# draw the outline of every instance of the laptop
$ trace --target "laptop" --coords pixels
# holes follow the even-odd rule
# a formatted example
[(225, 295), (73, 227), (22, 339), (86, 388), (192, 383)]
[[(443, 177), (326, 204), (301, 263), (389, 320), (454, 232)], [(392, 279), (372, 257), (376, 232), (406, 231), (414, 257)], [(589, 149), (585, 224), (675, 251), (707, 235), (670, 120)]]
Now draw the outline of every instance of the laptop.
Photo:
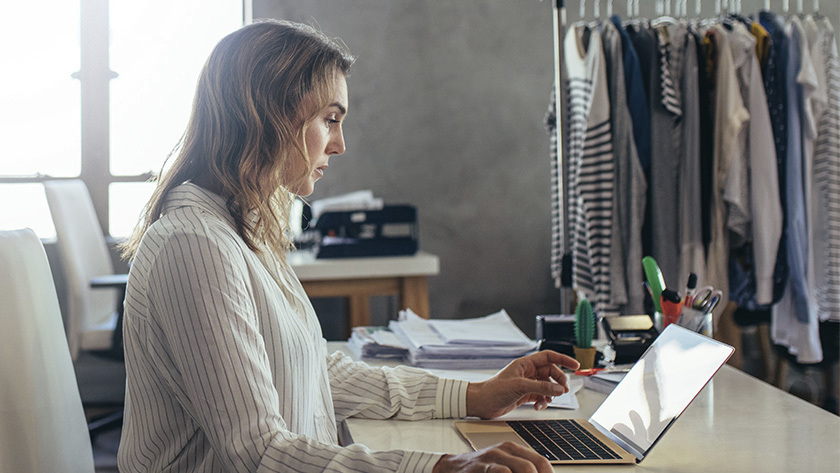
[(589, 419), (481, 421), (457, 421), (455, 427), (476, 451), (504, 441), (511, 441), (531, 448), (547, 458), (553, 464), (616, 464), (641, 462), (734, 351), (732, 347), (671, 323), (656, 339)]

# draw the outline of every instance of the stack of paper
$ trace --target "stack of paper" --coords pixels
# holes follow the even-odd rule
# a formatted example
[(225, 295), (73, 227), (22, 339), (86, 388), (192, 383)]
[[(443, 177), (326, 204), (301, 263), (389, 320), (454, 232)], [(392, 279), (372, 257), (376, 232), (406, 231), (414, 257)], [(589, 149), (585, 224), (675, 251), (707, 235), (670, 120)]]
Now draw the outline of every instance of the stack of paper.
[(387, 327), (354, 327), (347, 345), (354, 353), (358, 358), (389, 359), (404, 359), (408, 352), (407, 348)]
[(536, 349), (536, 343), (519, 330), (504, 310), (481, 318), (454, 320), (429, 320), (421, 318), (412, 311), (408, 309), (400, 312), (398, 321), (392, 321), (389, 326), (391, 330), (408, 348), (408, 362), (415, 366), (426, 368), (449, 369), (499, 369), (514, 359), (532, 352)]
[(371, 190), (363, 190), (332, 197), (316, 200), (311, 203), (312, 215), (313, 219), (317, 219), (322, 213), (329, 211), (377, 210), (381, 210), (384, 206), (384, 200), (381, 198), (375, 198)]

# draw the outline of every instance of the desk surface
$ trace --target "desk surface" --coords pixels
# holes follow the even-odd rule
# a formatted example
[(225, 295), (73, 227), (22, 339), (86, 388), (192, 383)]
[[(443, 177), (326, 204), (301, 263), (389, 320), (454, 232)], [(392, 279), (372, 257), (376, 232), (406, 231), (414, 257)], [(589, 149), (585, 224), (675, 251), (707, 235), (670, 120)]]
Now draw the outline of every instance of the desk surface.
[[(646, 459), (634, 468), (639, 471), (678, 472), (840, 472), (840, 418), (757, 379), (726, 365), (718, 373), (654, 448)], [(354, 441), (376, 450), (385, 450), (397, 448), (454, 453), (469, 452), (470, 447), (453, 428), (454, 420), (404, 421), (378, 421), (359, 419), (348, 419), (347, 424)], [(504, 417), (513, 418), (588, 418), (606, 396), (588, 389), (581, 389), (577, 396), (581, 407), (577, 410), (549, 409), (538, 413), (527, 407), (521, 407)], [(628, 470), (627, 466), (588, 466), (584, 468), (587, 473)], [(569, 467), (555, 467), (556, 472), (569, 471)], [(332, 349), (343, 349), (340, 344), (331, 344)]]
[(288, 261), (301, 281), (391, 277), (424, 276), (435, 275), (439, 273), (439, 258), (434, 255), (421, 251), (411, 256), (323, 259), (316, 259), (312, 253), (307, 251), (295, 251), (288, 254)]

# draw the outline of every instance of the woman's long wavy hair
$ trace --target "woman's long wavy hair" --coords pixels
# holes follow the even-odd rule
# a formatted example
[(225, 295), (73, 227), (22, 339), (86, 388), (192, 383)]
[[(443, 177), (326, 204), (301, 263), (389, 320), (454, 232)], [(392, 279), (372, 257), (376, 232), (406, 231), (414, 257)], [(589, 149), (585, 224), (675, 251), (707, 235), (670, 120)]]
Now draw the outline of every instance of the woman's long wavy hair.
[[(292, 246), (288, 231), (293, 192), (311, 173), (311, 164), (303, 139), (306, 126), (329, 102), (337, 75), (345, 76), (354, 60), (344, 47), (308, 26), (291, 22), (270, 20), (247, 25), (223, 38), (210, 55), (199, 77), (190, 120), (183, 137), (170, 156), (176, 156), (171, 166), (158, 178), (156, 188), (131, 236), (121, 247), (123, 258), (133, 259), (145, 232), (161, 215), (167, 195), (173, 188), (187, 181), (193, 181), (224, 197), (238, 232), (250, 249), (258, 251), (265, 247), (282, 257)], [(306, 161), (306, 171), (291, 176), (292, 162), (298, 159)]]

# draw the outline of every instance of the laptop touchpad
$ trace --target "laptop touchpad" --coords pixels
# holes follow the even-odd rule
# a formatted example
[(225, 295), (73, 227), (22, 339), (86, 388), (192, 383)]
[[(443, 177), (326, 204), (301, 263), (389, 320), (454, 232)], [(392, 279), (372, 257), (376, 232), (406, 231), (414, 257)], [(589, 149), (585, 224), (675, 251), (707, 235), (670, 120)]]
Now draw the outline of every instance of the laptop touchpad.
[(479, 450), (502, 442), (509, 441), (513, 442), (522, 446), (528, 446), (518, 435), (512, 431), (509, 432), (501, 432), (483, 433), (473, 432), (469, 434), (468, 438), (470, 442), (476, 450)]

